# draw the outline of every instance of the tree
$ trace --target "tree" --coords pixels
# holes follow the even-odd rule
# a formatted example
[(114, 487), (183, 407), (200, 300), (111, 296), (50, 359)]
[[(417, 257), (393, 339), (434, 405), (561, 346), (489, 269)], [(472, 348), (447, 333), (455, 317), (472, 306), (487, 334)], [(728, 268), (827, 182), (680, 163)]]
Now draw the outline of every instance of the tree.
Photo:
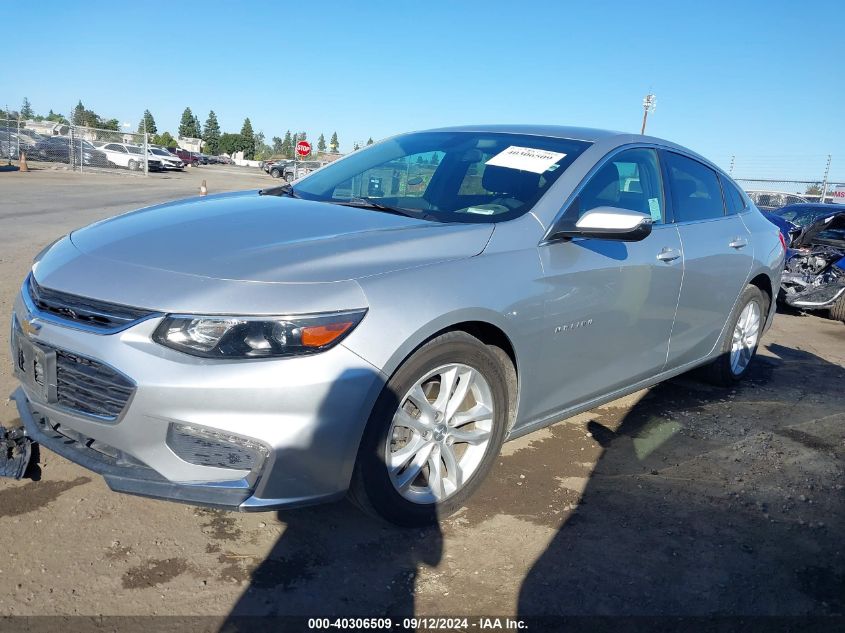
[(202, 138), (202, 127), (198, 116), (194, 115), (193, 120), (193, 127), (195, 134), (194, 138)]
[(325, 138), (323, 134), (321, 133), (318, 139), (317, 144), (317, 150), (321, 152), (325, 152), (327, 148), (327, 146)]
[(91, 110), (85, 108), (80, 100), (73, 110), (72, 121), (73, 125), (116, 131), (120, 130), (120, 124), (118, 120), (113, 118), (109, 119), (105, 119)]
[(78, 103), (74, 108), (72, 116), (72, 121), (74, 125), (86, 125), (85, 120), (85, 108), (80, 99)]
[(219, 152), (231, 155), (241, 150), (243, 141), (240, 134), (230, 133), (224, 133), (220, 135), (219, 146)]
[(373, 137), (369, 137), (366, 143), (367, 146), (375, 144), (372, 138)]
[(58, 123), (67, 124), (70, 122), (61, 114), (56, 113), (51, 109), (48, 114), (45, 118), (45, 120)]
[(337, 153), (339, 150), (339, 143), (336, 131), (334, 132), (330, 140), (329, 145), (333, 153)]
[(275, 135), (272, 139), (272, 151), (274, 155), (282, 155), (284, 152), (283, 139)]
[(190, 107), (186, 107), (182, 114), (178, 131), (179, 137), (190, 138), (200, 138), (199, 130), (196, 129), (197, 120), (191, 111)]
[(146, 131), (149, 135), (154, 135), (157, 133), (157, 129), (154, 118), (150, 111), (148, 109), (143, 112), (142, 120), (139, 123), (138, 129), (138, 133), (142, 133)]
[(356, 142), (353, 147), (353, 151), (356, 151), (360, 149), (360, 147), (358, 143)]
[(153, 144), (160, 145), (167, 147), (177, 147), (178, 143), (169, 132), (166, 131), (161, 134), (153, 136), (151, 141)]
[(266, 144), (264, 133), (260, 131), (255, 133), (254, 137), (255, 139), (255, 143), (254, 160), (263, 160), (269, 158), (272, 152), (272, 148)]
[(431, 160), (431, 164), (434, 165), (439, 165), (440, 159), (439, 155), (436, 151), (432, 156)]
[(244, 121), (240, 134), (242, 141), (241, 148), (244, 152), (244, 158), (247, 160), (253, 160), (255, 153), (255, 138), (252, 126), (249, 118), (247, 117)]
[(282, 152), (283, 157), (288, 158), (292, 158), (293, 156), (294, 140), (289, 129), (285, 134), (284, 138), (282, 142)]
[(204, 143), (204, 147), (209, 154), (216, 155), (219, 153), (220, 145), (220, 127), (215, 112), (211, 110), (205, 123), (202, 136)]
[(822, 192), (822, 187), (820, 183), (813, 183), (815, 184), (808, 185), (805, 191), (805, 194), (812, 195), (816, 195), (820, 196)]
[(34, 114), (31, 104), (27, 97), (24, 97), (22, 105), (20, 111), (20, 118), (28, 120), (33, 118)]

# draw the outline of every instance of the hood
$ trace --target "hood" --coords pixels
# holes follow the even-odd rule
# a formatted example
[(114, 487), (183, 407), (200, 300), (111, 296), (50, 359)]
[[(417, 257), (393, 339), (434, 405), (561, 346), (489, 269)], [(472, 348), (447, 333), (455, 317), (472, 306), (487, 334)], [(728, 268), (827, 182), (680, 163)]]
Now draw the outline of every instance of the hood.
[[(803, 228), (799, 234), (794, 237), (792, 242), (791, 247), (796, 248), (810, 246), (820, 233), (830, 230), (835, 230), (845, 232), (845, 212), (834, 213), (821, 218)], [(845, 246), (845, 237), (843, 240), (843, 246)]]
[(108, 262), (209, 279), (278, 283), (336, 282), (477, 255), (483, 250), (493, 230), (493, 224), (445, 224), (394, 215), (372, 210), (244, 192), (197, 198), (146, 208), (98, 223), (72, 233), (70, 239), (78, 250), (108, 266)]

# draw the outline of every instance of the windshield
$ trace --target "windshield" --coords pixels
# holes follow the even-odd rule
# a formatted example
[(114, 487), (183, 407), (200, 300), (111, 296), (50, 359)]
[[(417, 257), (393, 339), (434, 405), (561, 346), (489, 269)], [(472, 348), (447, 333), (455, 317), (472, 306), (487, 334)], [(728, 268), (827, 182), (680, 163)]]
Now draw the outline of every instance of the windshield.
[(151, 148), (150, 151), (154, 154), (160, 156), (170, 156), (170, 154), (166, 151), (155, 148)]
[(125, 146), (129, 153), (137, 154), (141, 154), (143, 153), (140, 147), (132, 146), (127, 146), (129, 145)]
[(583, 141), (517, 134), (462, 132), (426, 132), (404, 135), (367, 147), (310, 175), (294, 185), (296, 195), (309, 200), (343, 203), (375, 202), (433, 220), (445, 222), (497, 222), (521, 216), (533, 207), (562, 173), (591, 144)]

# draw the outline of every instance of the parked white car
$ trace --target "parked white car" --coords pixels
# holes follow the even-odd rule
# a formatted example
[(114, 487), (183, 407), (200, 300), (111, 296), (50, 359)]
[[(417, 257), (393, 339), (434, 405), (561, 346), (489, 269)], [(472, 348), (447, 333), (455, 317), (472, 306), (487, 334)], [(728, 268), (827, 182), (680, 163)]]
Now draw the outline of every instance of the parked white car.
[[(98, 149), (105, 153), (110, 161), (121, 167), (127, 168), (130, 170), (144, 170), (144, 151), (141, 147), (129, 144), (115, 143), (107, 143)], [(148, 168), (152, 171), (164, 169), (163, 161), (157, 158), (154, 159), (150, 157), (148, 160)]]
[(148, 152), (152, 160), (157, 160), (161, 162), (165, 170), (181, 170), (186, 166), (181, 159), (162, 148), (158, 147), (149, 147)]

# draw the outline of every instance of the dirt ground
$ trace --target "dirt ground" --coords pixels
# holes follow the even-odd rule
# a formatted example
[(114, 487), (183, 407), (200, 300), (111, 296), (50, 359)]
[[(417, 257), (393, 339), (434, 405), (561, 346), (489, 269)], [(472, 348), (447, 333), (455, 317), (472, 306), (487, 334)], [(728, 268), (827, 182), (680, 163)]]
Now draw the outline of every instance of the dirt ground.
[[(40, 455), (40, 480), (0, 480), (0, 615), (282, 614), (591, 615), (824, 615), (845, 613), (843, 425), (845, 421), (845, 325), (815, 316), (781, 314), (765, 338), (749, 379), (734, 390), (719, 390), (686, 376), (588, 412), (506, 445), (496, 468), (469, 506), (434, 530), (399, 530), (367, 518), (346, 504), (274, 513), (236, 514), (110, 493), (101, 478), (45, 450)], [(13, 299), (35, 253), (55, 238), (76, 227), (141, 205), (195, 194), (204, 177), (211, 192), (261, 187), (271, 180), (256, 170), (206, 167), (169, 177), (136, 178), (44, 172), (0, 174), (0, 332), (7, 333)], [(15, 388), (6, 344), (0, 345), (0, 394)], [(18, 423), (13, 405), (0, 406), (0, 424)]]

